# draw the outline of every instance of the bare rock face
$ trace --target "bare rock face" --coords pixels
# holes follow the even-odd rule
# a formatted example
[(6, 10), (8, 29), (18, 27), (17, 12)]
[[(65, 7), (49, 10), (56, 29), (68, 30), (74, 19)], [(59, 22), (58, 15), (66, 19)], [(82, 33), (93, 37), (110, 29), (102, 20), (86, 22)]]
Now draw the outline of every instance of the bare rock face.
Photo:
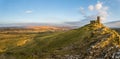
[[(120, 46), (120, 38), (119, 34), (115, 31), (110, 29), (111, 28), (106, 27), (102, 24), (101, 23), (97, 24), (99, 23), (95, 23), (93, 24), (89, 24), (87, 25), (89, 29), (90, 32), (91, 30), (91, 38), (89, 39), (95, 40), (89, 44), (91, 45), (87, 47), (89, 47), (86, 53), (87, 54), (83, 56), (86, 56), (82, 59), (97, 59), (95, 58), (102, 59), (113, 59), (120, 58), (120, 48), (119, 50)], [(87, 41), (86, 43), (88, 43)]]
[(91, 45), (88, 50), (88, 54), (87, 52), (88, 55), (86, 55), (85, 59), (94, 59), (98, 58), (107, 59), (114, 58), (112, 59), (117, 58), (119, 58), (120, 54), (119, 56), (117, 55), (116, 57), (116, 54), (118, 54), (120, 46), (120, 37), (118, 33), (116, 31), (112, 30), (111, 29), (106, 27), (102, 24), (101, 24), (93, 23), (95, 24), (90, 24), (87, 26), (93, 27), (89, 30), (93, 32), (91, 32), (92, 34), (91, 40), (92, 39), (94, 38), (95, 40), (96, 41), (92, 44)]

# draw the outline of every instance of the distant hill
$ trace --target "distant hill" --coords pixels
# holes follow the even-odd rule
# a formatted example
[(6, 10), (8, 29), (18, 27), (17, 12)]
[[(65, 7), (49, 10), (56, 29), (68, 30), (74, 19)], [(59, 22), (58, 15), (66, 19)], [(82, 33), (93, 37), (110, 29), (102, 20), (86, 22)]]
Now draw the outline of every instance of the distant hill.
[[(96, 21), (91, 21), (90, 24), (88, 24), (84, 26), (77, 29), (75, 29), (63, 32), (58, 32), (42, 34), (36, 34), (31, 38), (27, 39), (23, 39), (15, 40), (15, 41), (14, 45), (13, 43), (9, 44), (9, 46), (5, 48), (4, 45), (1, 45), (1, 47), (3, 46), (0, 51), (1, 51), (0, 58), (1, 59), (5, 58), (8, 59), (71, 59), (69, 58), (76, 59), (98, 59), (96, 58), (111, 59), (118, 58), (119, 56), (118, 52), (119, 53), (120, 52), (119, 47), (120, 49), (120, 38), (119, 34), (115, 31), (105, 26), (101, 23), (100, 24), (99, 20), (94, 20)], [(5, 42), (4, 44), (6, 44)]]
[(113, 21), (111, 22), (105, 23), (105, 25), (110, 27), (113, 28), (120, 28), (120, 21)]
[(50, 23), (12, 23), (10, 24), (0, 24), (0, 27), (21, 27), (34, 26), (52, 26), (65, 27), (70, 27), (70, 25), (64, 24), (60, 23), (62, 24)]
[(49, 31), (62, 30), (69, 30), (71, 28), (69, 27), (64, 27), (60, 26), (62, 27), (58, 26), (28, 26), (24, 28), (31, 29), (44, 31), (48, 31), (49, 29)]
[(34, 33), (47, 32), (47, 31), (50, 32), (63, 31), (67, 31), (73, 29), (71, 27), (59, 26), (25, 26), (23, 27), (0, 27), (0, 33), (17, 33), (15, 34), (19, 33), (17, 34), (24, 33)]

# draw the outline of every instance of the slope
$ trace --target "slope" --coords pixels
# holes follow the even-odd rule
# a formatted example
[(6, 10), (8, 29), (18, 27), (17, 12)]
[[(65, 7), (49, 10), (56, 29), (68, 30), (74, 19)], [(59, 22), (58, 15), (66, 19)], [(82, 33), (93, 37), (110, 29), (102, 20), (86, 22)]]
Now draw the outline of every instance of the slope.
[(45, 36), (39, 36), (39, 34), (35, 37), (34, 38), (32, 43), (24, 45), (24, 46), (17, 47), (13, 49), (2, 52), (0, 57), (3, 58), (3, 55), (6, 58), (22, 59), (47, 59), (45, 58), (51, 59), (49, 58), (56, 59), (67, 59), (71, 58), (76, 59), (74, 58), (83, 59), (88, 59), (105, 58), (115, 58), (114, 54), (119, 50), (120, 44), (120, 37), (117, 32), (108, 28), (102, 24), (100, 23), (90, 23), (80, 28), (72, 30), (65, 32), (55, 33)]

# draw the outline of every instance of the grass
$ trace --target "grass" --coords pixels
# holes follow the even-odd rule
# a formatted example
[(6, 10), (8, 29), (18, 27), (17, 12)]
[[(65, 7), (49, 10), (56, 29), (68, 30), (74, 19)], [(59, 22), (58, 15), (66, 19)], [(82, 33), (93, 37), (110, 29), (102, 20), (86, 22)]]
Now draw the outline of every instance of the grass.
[[(117, 45), (119, 41), (119, 38), (116, 38), (120, 36), (114, 31), (106, 27), (101, 24), (89, 24), (77, 29), (75, 29), (63, 32), (45, 32), (33, 34), (18, 34), (16, 35), (12, 34), (14, 35), (9, 34), (5, 35), (6, 34), (0, 34), (1, 36), (0, 38), (4, 38), (0, 40), (0, 49), (4, 49), (2, 50), (0, 50), (1, 51), (1, 55), (3, 55), (9, 58), (22, 59), (20, 58), (25, 59), (38, 59), (51, 58), (52, 56), (56, 56), (58, 55), (63, 56), (69, 54), (74, 55), (82, 53), (84, 55), (86, 55), (86, 51), (90, 46), (95, 44), (96, 48), (97, 46), (101, 46), (102, 48), (106, 46), (107, 45), (112, 42), (112, 44), (116, 44)], [(103, 40), (104, 39), (108, 40), (103, 42), (100, 40)], [(99, 41), (100, 41), (99, 43), (100, 44), (97, 44), (95, 43)], [(112, 36), (108, 36), (109, 33)], [(26, 41), (27, 40), (29, 41)]]

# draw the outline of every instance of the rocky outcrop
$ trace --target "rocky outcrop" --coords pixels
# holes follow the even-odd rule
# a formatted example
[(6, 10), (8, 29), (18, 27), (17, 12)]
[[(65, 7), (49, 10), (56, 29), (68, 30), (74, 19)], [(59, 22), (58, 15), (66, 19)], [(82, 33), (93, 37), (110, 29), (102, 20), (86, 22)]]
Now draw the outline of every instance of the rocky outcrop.
[[(112, 30), (109, 28), (105, 26), (101, 23), (90, 23), (90, 24), (83, 26), (85, 27), (83, 27), (79, 29), (84, 29), (84, 31), (88, 32), (88, 36), (85, 36), (81, 45), (80, 47), (79, 44), (80, 43), (72, 44), (69, 46), (63, 48), (57, 52), (59, 57), (58, 58), (67, 59), (71, 58), (72, 59), (114, 59), (118, 58), (119, 59), (120, 57), (120, 37), (118, 33), (116, 31)], [(72, 53), (70, 54), (65, 54), (62, 56), (58, 54), (62, 51), (68, 51)], [(82, 35), (87, 35), (83, 33)], [(57, 58), (57, 54), (56, 57)], [(81, 51), (78, 51), (79, 50)]]

